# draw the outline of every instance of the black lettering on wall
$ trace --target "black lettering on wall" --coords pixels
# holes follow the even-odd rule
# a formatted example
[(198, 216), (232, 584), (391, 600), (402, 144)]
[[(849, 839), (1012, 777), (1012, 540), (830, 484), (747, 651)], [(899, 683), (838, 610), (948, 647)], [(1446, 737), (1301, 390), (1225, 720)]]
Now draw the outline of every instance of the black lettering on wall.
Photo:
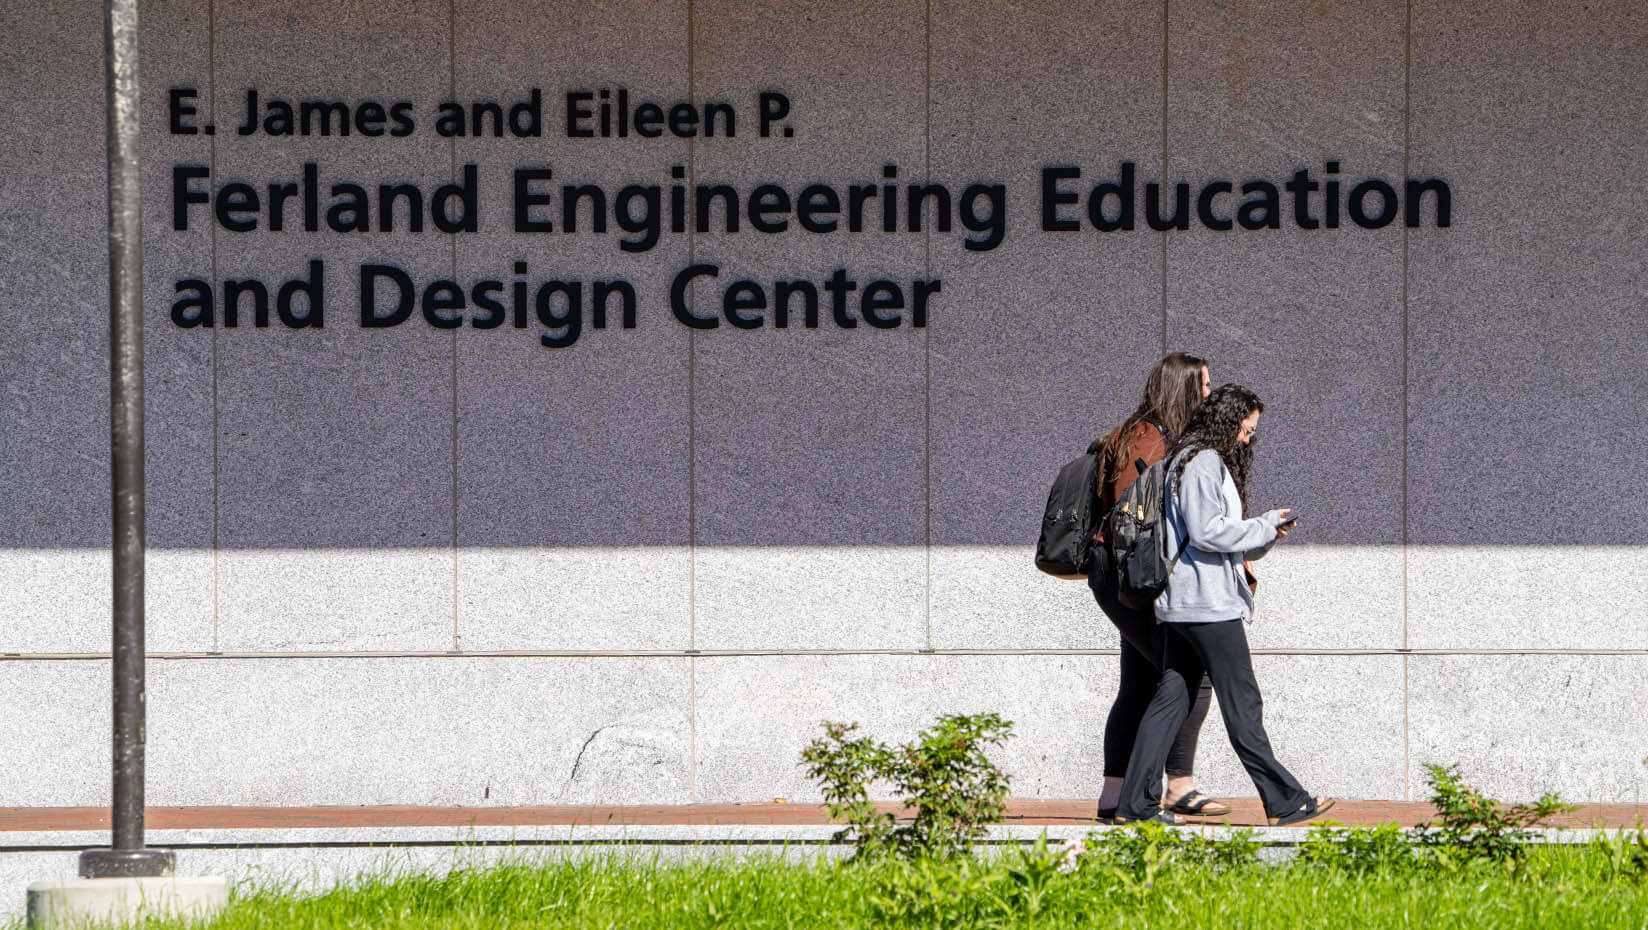
[(1076, 231), (1081, 228), (1078, 220), (1061, 217), (1058, 208), (1063, 205), (1079, 203), (1079, 194), (1061, 189), (1058, 185), (1058, 181), (1078, 179), (1081, 175), (1080, 168), (1073, 166), (1050, 166), (1042, 168), (1041, 177), (1041, 230), (1046, 231)]
[[(1398, 210), (1397, 196), (1395, 190), (1387, 182), (1377, 179), (1369, 179), (1358, 184), (1351, 190), (1348, 207), (1351, 218), (1358, 226), (1371, 229), (1382, 228), (1394, 220)], [(1367, 196), (1375, 192), (1380, 198), (1381, 204), (1377, 213), (1370, 214), (1367, 209)]]
[(1433, 194), (1435, 227), (1446, 228), (1451, 225), (1451, 193), (1447, 184), (1439, 179), (1431, 178), (1422, 182), (1415, 179), (1408, 179), (1406, 185), (1406, 215), (1405, 222), (1408, 227), (1417, 227), (1420, 223), (1422, 195), (1429, 193)]
[(1214, 198), (1223, 193), (1232, 193), (1233, 187), (1229, 181), (1212, 181), (1203, 187), (1197, 199), (1197, 208), (1198, 218), (1203, 225), (1210, 229), (1222, 231), (1233, 229), (1233, 224), (1231, 220), (1214, 213)]

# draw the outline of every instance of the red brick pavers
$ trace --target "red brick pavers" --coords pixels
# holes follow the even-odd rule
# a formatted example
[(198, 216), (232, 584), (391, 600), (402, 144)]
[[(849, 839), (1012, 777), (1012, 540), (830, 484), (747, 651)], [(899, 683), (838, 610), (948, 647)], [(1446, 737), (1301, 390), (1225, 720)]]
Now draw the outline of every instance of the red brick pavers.
[[(667, 825), (826, 824), (830, 821), (822, 804), (755, 803), (670, 805), (485, 807), (368, 806), (355, 807), (148, 807), (146, 821), (148, 829), (354, 828), (433, 826)], [(0, 832), (108, 829), (111, 824), (108, 807), (0, 808)], [(1429, 803), (1341, 799), (1326, 817), (1350, 826), (1392, 822), (1405, 826), (1417, 825), (1434, 815)], [(1018, 799), (1009, 801), (1006, 824), (1080, 826), (1094, 823), (1095, 799), (1052, 800)], [(1587, 804), (1573, 812), (1548, 819), (1547, 826), (1622, 828), (1648, 821), (1648, 804)], [(1230, 798), (1233, 814), (1197, 821), (1204, 823), (1258, 826), (1266, 824), (1257, 798)], [(886, 809), (905, 815), (897, 805), (885, 805)]]

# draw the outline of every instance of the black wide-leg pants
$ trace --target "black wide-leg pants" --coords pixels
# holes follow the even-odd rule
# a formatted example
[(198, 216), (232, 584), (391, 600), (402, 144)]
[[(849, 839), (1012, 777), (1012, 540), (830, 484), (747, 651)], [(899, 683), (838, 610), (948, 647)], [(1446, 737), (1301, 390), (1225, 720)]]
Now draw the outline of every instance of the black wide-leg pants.
[(1298, 809), (1309, 797), (1294, 777), (1275, 758), (1262, 722), (1262, 701), (1241, 619), (1206, 623), (1166, 623), (1162, 679), (1142, 719), (1128, 765), (1117, 812), (1126, 819), (1146, 819), (1158, 812), (1161, 793), (1160, 773), (1171, 746), (1191, 706), (1191, 682), (1200, 682), (1204, 673), (1210, 676), (1231, 744), (1258, 791), (1268, 817), (1279, 817)]
[[(1121, 634), (1119, 690), (1107, 716), (1103, 737), (1103, 776), (1120, 778), (1125, 775), (1141, 722), (1162, 678), (1166, 625), (1156, 621), (1153, 611), (1132, 609), (1119, 602), (1112, 571), (1095, 571), (1089, 575), (1089, 586), (1102, 610)], [(1212, 691), (1208, 677), (1202, 676), (1185, 719), (1178, 728), (1165, 761), (1165, 772), (1169, 777), (1192, 776), (1200, 732), (1210, 706)]]

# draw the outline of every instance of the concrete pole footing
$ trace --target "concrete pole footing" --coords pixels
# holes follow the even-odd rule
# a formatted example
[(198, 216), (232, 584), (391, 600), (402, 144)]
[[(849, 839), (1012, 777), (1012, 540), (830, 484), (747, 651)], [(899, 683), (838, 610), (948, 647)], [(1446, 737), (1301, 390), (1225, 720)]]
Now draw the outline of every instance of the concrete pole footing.
[(86, 926), (90, 924), (129, 924), (152, 918), (207, 918), (222, 909), (228, 902), (228, 882), (223, 876), (167, 876), (153, 877), (70, 879), (35, 882), (27, 888), (27, 926), (32, 930)]

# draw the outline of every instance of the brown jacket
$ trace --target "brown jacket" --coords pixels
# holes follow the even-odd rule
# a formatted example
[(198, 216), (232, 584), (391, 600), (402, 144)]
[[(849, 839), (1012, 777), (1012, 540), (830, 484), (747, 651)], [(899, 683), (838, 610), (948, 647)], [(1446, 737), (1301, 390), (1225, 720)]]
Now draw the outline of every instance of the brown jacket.
[[(1121, 493), (1139, 477), (1136, 461), (1142, 458), (1147, 467), (1166, 456), (1167, 450), (1161, 430), (1147, 421), (1139, 421), (1131, 430), (1119, 447), (1115, 462), (1102, 457), (1098, 474), (1098, 514), (1102, 517), (1113, 509)], [(1250, 563), (1244, 559), (1244, 572), (1250, 590), (1256, 593), (1258, 582)], [(1092, 448), (1102, 454), (1114, 431), (1094, 442)], [(1104, 529), (1102, 522), (1094, 536), (1095, 541), (1102, 541)]]
[[(1147, 466), (1163, 458), (1167, 451), (1161, 431), (1148, 421), (1139, 421), (1118, 446), (1114, 462), (1103, 456), (1103, 451), (1115, 430), (1094, 443), (1094, 448), (1101, 453), (1097, 492), (1098, 506), (1096, 513), (1102, 516), (1109, 513), (1124, 490), (1136, 480), (1139, 474), (1135, 461), (1142, 458)], [(1102, 526), (1095, 538), (1102, 538)]]

